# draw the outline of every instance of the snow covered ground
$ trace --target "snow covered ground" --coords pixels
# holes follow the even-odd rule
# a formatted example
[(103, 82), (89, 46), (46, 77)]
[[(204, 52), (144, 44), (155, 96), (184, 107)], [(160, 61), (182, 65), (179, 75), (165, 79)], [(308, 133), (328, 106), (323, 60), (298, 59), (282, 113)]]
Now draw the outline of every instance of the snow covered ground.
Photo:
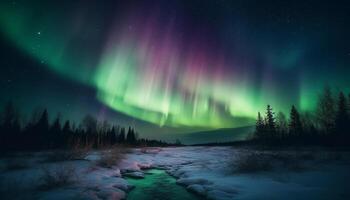
[[(49, 152), (44, 152), (18, 155), (0, 159), (0, 178), (1, 182), (0, 189), (1, 199), (122, 199), (127, 197), (127, 193), (133, 188), (122, 176), (141, 178), (145, 175), (142, 170), (152, 168), (163, 169), (176, 178), (178, 184), (182, 185), (191, 191), (209, 199), (350, 199), (350, 192), (348, 188), (348, 180), (350, 180), (350, 154), (346, 152), (333, 152), (320, 150), (290, 151), (279, 152), (275, 151), (259, 151), (233, 147), (179, 147), (177, 148), (152, 148), (132, 149), (126, 153), (124, 158), (112, 168), (105, 168), (96, 164), (105, 152), (101, 151), (90, 152), (84, 159), (67, 161), (46, 162)], [(72, 183), (59, 185), (57, 187), (45, 188), (45, 173), (52, 173), (68, 175)], [(260, 158), (264, 159), (261, 171), (253, 166), (253, 170), (247, 171), (237, 169), (251, 165), (260, 165)], [(243, 155), (250, 155), (251, 152), (255, 152), (253, 159), (246, 160)]]

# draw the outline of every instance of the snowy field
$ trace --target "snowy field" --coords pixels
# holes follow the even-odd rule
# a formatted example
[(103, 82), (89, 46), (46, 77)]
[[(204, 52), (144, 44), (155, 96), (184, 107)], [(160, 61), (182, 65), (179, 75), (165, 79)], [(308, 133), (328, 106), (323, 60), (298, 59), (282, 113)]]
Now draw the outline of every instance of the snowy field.
[[(51, 159), (55, 153), (45, 152), (10, 155), (0, 157), (0, 191), (1, 199), (110, 199), (126, 199), (128, 193), (133, 187), (123, 177), (128, 176), (139, 178), (145, 176), (143, 170), (151, 168), (163, 169), (176, 178), (178, 184), (195, 193), (204, 199), (320, 199), (350, 199), (350, 192), (347, 187), (350, 179), (350, 156), (349, 152), (316, 150), (280, 151), (259, 151), (234, 147), (180, 147), (176, 148), (154, 148), (130, 149), (126, 151), (116, 164), (99, 164), (99, 160), (109, 151), (92, 151), (80, 159), (59, 160)], [(52, 181), (53, 177), (59, 177), (64, 181), (58, 182)]]

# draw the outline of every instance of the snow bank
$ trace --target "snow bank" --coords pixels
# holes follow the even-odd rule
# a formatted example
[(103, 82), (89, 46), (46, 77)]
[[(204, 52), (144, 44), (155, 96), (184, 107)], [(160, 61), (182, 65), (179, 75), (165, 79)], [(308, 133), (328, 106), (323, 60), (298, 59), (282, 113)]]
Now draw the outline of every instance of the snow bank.
[[(0, 159), (0, 181), (16, 180), (16, 191), (23, 191), (18, 193), (33, 196), (37, 199), (92, 199), (96, 200), (105, 199), (124, 199), (133, 186), (121, 177), (126, 176), (142, 178), (146, 175), (142, 169), (155, 168), (163, 169), (176, 178), (178, 184), (182, 185), (192, 192), (207, 198), (220, 200), (233, 199), (247, 200), (256, 199), (350, 199), (350, 191), (346, 188), (350, 179), (349, 162), (349, 153), (342, 152), (343, 161), (327, 160), (319, 161), (317, 157), (309, 162), (310, 168), (301, 172), (291, 171), (274, 171), (252, 174), (232, 174), (232, 161), (240, 154), (241, 150), (230, 147), (180, 147), (178, 148), (150, 148), (134, 149), (126, 155), (124, 159), (116, 166), (111, 168), (103, 168), (96, 166), (96, 162), (101, 158), (101, 152), (92, 152), (83, 160), (48, 163), (44, 162), (46, 153), (39, 153), (23, 156), (19, 159), (27, 164), (25, 168), (14, 170), (6, 170), (5, 158)], [(43, 167), (53, 169), (63, 165), (69, 165), (74, 167), (78, 178), (75, 182), (69, 185), (45, 191), (38, 191), (41, 181)]]
[[(344, 199), (344, 197), (350, 197), (350, 192), (346, 188), (346, 180), (350, 179), (349, 162), (340, 163), (333, 160), (322, 162), (318, 161), (317, 154), (308, 164), (312, 167), (299, 171), (287, 170), (248, 174), (236, 174), (232, 173), (233, 168), (232, 163), (236, 157), (247, 150), (228, 147), (182, 147), (178, 148), (164, 148), (156, 153), (140, 149), (136, 149), (134, 153), (130, 154), (127, 159), (127, 162), (131, 163), (130, 167), (140, 171), (143, 165), (159, 168), (166, 169), (169, 174), (177, 178), (177, 183), (184, 186), (190, 191), (198, 194), (210, 199), (224, 200), (229, 199), (240, 199), (244, 200), (249, 199)], [(342, 152), (344, 159), (350, 161), (349, 153)], [(320, 156), (328, 153), (326, 152), (319, 152)], [(271, 152), (274, 156), (278, 153)], [(123, 166), (128, 169), (128, 164)], [(296, 152), (290, 152), (291, 156)]]

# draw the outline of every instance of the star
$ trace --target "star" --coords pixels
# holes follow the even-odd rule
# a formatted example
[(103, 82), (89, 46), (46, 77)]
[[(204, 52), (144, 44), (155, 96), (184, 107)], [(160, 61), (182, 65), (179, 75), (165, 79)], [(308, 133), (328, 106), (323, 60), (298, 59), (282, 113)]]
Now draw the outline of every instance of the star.
[(38, 30), (37, 35), (41, 35), (41, 31), (39, 31)]

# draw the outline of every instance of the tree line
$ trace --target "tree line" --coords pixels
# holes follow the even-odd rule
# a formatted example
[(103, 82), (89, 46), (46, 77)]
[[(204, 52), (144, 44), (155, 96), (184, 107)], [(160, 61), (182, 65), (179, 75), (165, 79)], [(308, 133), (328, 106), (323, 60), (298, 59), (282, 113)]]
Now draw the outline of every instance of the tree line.
[(253, 140), (260, 143), (287, 144), (314, 144), (337, 145), (346, 145), (350, 144), (350, 94), (346, 97), (343, 91), (336, 95), (333, 95), (330, 88), (327, 86), (319, 96), (316, 109), (312, 112), (308, 112), (300, 113), (294, 105), (290, 108), (289, 118), (282, 112), (275, 113), (270, 105), (267, 105), (265, 116), (262, 116), (260, 112), (258, 112), (255, 132)]
[(138, 133), (131, 127), (126, 128), (118, 125), (112, 124), (106, 120), (102, 121), (99, 121), (91, 115), (86, 115), (78, 125), (77, 124), (68, 120), (62, 121), (62, 119), (59, 115), (50, 123), (48, 110), (45, 109), (40, 112), (35, 112), (30, 120), (24, 123), (19, 111), (11, 101), (5, 107), (1, 115), (0, 130), (0, 150), (4, 151), (9, 150), (42, 150), (51, 149), (70, 148), (75, 147), (84, 148), (88, 147), (93, 148), (99, 148), (111, 146), (118, 144), (149, 146), (165, 146), (170, 144), (161, 141), (144, 139), (138, 139)]

